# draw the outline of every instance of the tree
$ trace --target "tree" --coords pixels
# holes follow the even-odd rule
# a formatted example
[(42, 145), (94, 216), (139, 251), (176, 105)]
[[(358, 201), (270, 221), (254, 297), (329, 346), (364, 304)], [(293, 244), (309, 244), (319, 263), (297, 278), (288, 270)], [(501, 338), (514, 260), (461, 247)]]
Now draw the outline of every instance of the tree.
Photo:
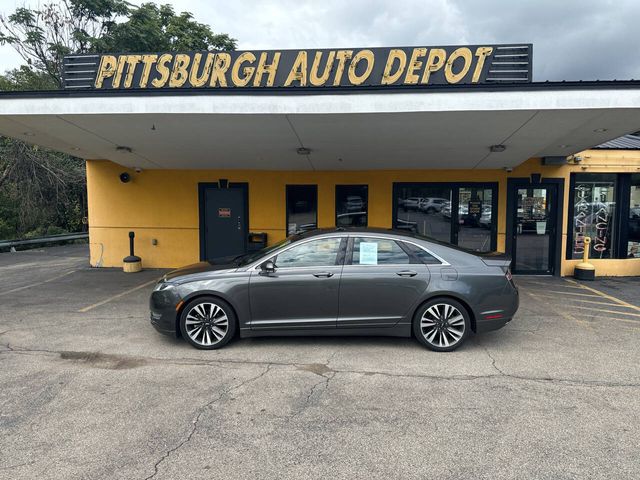
[[(0, 15), (0, 44), (10, 44), (23, 58), (26, 64), (0, 76), (0, 91), (62, 89), (62, 68), (64, 55), (71, 54), (111, 52), (146, 52), (204, 50), (228, 50), (236, 48), (236, 40), (225, 34), (215, 34), (208, 25), (196, 22), (190, 13), (184, 12), (176, 15), (171, 6), (146, 3), (134, 8), (126, 0), (59, 0), (36, 8), (20, 7), (8, 16)], [(19, 237), (29, 234), (39, 235), (51, 232), (51, 226), (72, 230), (81, 228), (86, 202), (84, 165), (82, 160), (28, 144), (18, 140), (0, 137), (0, 238)]]
[(20, 7), (8, 16), (0, 15), (0, 44), (9, 44), (20, 54), (30, 68), (36, 71), (46, 73), (58, 86), (62, 88), (62, 65), (64, 54), (99, 53), (108, 51), (145, 52), (187, 50), (232, 49), (236, 48), (236, 41), (227, 34), (214, 34), (209, 26), (195, 21), (190, 13), (186, 12), (176, 15), (171, 6), (146, 3), (136, 9), (124, 0), (61, 0), (60, 2), (46, 4), (38, 8)]

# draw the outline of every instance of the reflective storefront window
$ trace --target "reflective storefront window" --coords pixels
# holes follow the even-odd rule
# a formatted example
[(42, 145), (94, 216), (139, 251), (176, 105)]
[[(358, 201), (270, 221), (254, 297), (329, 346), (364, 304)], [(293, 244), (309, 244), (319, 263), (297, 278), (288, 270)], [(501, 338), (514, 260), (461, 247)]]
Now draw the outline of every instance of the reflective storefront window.
[(317, 185), (286, 185), (286, 192), (287, 214), (286, 216), (287, 234), (289, 235), (315, 229), (317, 228)]
[(492, 203), (492, 189), (488, 188), (463, 187), (459, 189), (459, 218), (458, 245), (465, 248), (480, 252), (487, 252), (491, 250), (491, 232), (493, 224)]
[(336, 212), (336, 226), (351, 227), (366, 227), (368, 224), (368, 185), (336, 185), (336, 200), (335, 204)]
[(616, 204), (615, 198), (616, 192), (616, 174), (585, 174), (575, 174), (575, 181), (573, 191), (573, 216), (572, 223), (573, 229), (571, 249), (571, 258), (582, 258), (584, 250), (584, 238), (588, 236), (591, 240), (590, 254), (592, 258), (615, 258), (615, 231), (614, 224)]
[(402, 186), (396, 189), (397, 214), (394, 222), (395, 228), (415, 232), (445, 242), (451, 242), (451, 209), (452, 191), (451, 187), (430, 186), (426, 184), (417, 184), (409, 186)]
[(632, 258), (640, 258), (640, 174), (633, 174), (631, 178), (629, 201), (629, 212), (627, 230), (627, 257)]
[(497, 214), (494, 209), (496, 187), (490, 184), (447, 184), (425, 183), (406, 184), (400, 183), (394, 185), (394, 195), (395, 209), (394, 228), (412, 231), (441, 241), (455, 244), (468, 249), (480, 252), (488, 252), (495, 249), (495, 225)]

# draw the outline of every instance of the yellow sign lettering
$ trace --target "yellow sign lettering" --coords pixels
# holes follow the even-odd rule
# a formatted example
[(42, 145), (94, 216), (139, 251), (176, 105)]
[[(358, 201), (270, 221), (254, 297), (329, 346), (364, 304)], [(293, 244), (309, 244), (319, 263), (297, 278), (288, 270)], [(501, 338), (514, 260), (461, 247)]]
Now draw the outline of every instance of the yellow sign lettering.
[(200, 65), (202, 58), (202, 54), (197, 52), (194, 56), (189, 75), (189, 82), (191, 86), (196, 88), (204, 86), (208, 82), (213, 64), (214, 54), (208, 53), (202, 70), (199, 75)]
[(307, 52), (303, 50), (304, 51), (299, 51), (295, 61), (292, 66), (285, 82), (283, 86), (290, 86), (294, 81), (298, 81), (300, 86), (306, 86), (307, 82)]
[(425, 48), (414, 48), (411, 57), (405, 78), (404, 84), (417, 84), (419, 79), (419, 75), (414, 73), (422, 68), (423, 62), (418, 60), (426, 55), (427, 49)]
[(318, 72), (320, 67), (319, 65), (323, 55), (323, 52), (317, 51), (315, 55), (310, 72), (309, 77), (310, 83), (314, 86), (323, 86), (327, 81), (330, 75), (333, 65), (335, 57), (335, 51), (329, 51), (327, 57), (325, 67), (321, 76)]
[[(233, 84), (237, 87), (244, 87), (249, 83), (255, 71), (255, 67), (242, 67), (244, 63), (248, 63), (250, 64), (255, 62), (256, 58), (254, 54), (250, 52), (244, 52), (237, 57), (232, 68), (231, 77)], [(242, 68), (242, 76), (241, 78), (239, 71)]]
[(267, 58), (267, 52), (262, 52), (259, 59), (255, 74), (253, 85), (255, 87), (261, 86), (262, 77), (266, 72), (267, 76), (267, 82), (266, 86), (270, 87), (274, 85), (277, 68), (280, 60), (281, 54), (280, 52), (275, 52), (273, 56), (272, 62), (270, 64), (266, 64)]
[(152, 84), (155, 88), (159, 88), (164, 87), (170, 75), (170, 71), (167, 65), (172, 59), (174, 55), (168, 54), (162, 54), (159, 58), (156, 64), (156, 69), (160, 76), (152, 80)]
[(430, 79), (430, 75), (435, 72), (441, 69), (444, 65), (446, 58), (446, 50), (438, 48), (433, 48), (429, 50), (429, 55), (426, 62), (425, 70), (422, 77), (421, 82), (423, 84), (428, 84)]
[(229, 53), (222, 52), (215, 54), (215, 58), (210, 82), (210, 86), (214, 87), (218, 85), (221, 87), (227, 87), (226, 73), (231, 65), (231, 57)]
[[(394, 84), (402, 75), (406, 66), (407, 60), (406, 53), (402, 50), (398, 49), (391, 49), (386, 62), (381, 82), (383, 85)], [(392, 73), (395, 61), (398, 61), (398, 68)]]
[[(370, 75), (374, 65), (374, 53), (370, 50), (361, 50), (354, 56), (348, 70), (348, 78), (352, 85), (359, 85), (363, 83)], [(357, 66), (360, 61), (366, 61), (367, 65), (365, 71), (361, 75), (357, 75), (356, 70)]]
[(351, 50), (338, 50), (336, 56), (338, 63), (335, 74), (333, 84), (335, 86), (339, 86), (341, 82), (345, 67), (346, 61), (352, 57), (353, 51)]
[(472, 78), (472, 83), (478, 83), (483, 69), (486, 58), (493, 52), (493, 47), (479, 47), (476, 51), (477, 63)]
[(152, 65), (157, 61), (159, 55), (150, 54), (152, 55), (143, 55), (142, 58), (143, 68), (139, 83), (139, 88), (146, 88), (148, 83)]
[(95, 88), (102, 88), (104, 80), (113, 76), (115, 72), (117, 61), (116, 57), (111, 55), (103, 55), (101, 59), (100, 65), (98, 71), (95, 82)]
[[(469, 48), (462, 47), (455, 50), (450, 56), (445, 65), (445, 77), (448, 83), (454, 84), (460, 82), (466, 75), (471, 67), (472, 59), (472, 53)], [(456, 73), (453, 72), (453, 68), (454, 62), (459, 58), (463, 59), (463, 65), (460, 71)]]

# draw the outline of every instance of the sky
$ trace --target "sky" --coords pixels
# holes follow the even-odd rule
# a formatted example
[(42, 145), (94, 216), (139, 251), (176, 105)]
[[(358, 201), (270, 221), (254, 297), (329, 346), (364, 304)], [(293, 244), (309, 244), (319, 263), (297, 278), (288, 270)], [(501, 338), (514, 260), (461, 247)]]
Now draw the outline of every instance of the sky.
[[(238, 40), (238, 49), (285, 49), (394, 46), (424, 46), (502, 43), (533, 43), (534, 81), (555, 80), (640, 79), (640, 53), (639, 0), (394, 0), (390, 1), (374, 0), (160, 0), (155, 2), (172, 4), (176, 12), (190, 11), (199, 22), (210, 24), (215, 33), (227, 33)], [(0, 46), (0, 72), (17, 67), (23, 62), (10, 46)], [(0, 0), (0, 13), (9, 15), (17, 6), (42, 4), (47, 0)], [(129, 0), (133, 4), (141, 4), (141, 0)]]

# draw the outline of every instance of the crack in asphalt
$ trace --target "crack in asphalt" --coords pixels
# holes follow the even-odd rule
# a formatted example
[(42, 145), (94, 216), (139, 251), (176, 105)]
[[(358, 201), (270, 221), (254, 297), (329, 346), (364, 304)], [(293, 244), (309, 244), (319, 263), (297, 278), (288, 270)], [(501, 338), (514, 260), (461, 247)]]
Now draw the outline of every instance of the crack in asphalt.
[(266, 366), (265, 370), (258, 375), (243, 381), (242, 382), (223, 391), (215, 398), (199, 408), (196, 416), (192, 423), (191, 429), (186, 438), (175, 446), (167, 451), (154, 465), (154, 473), (144, 478), (144, 480), (149, 480), (153, 478), (158, 474), (160, 465), (174, 453), (190, 442), (198, 429), (198, 425), (204, 414), (208, 410), (216, 403), (223, 399), (224, 397), (250, 383), (258, 380), (267, 374), (273, 365), (269, 363)]
[(373, 370), (340, 369), (330, 368), (323, 364), (302, 364), (298, 362), (257, 361), (245, 360), (219, 359), (206, 360), (198, 359), (173, 359), (110, 354), (101, 354), (94, 352), (80, 352), (58, 351), (39, 349), (28, 349), (2, 344), (8, 350), (0, 350), (0, 354), (16, 354), (56, 356), (65, 360), (82, 361), (86, 363), (85, 358), (95, 355), (102, 359), (118, 364), (120, 362), (128, 362), (142, 366), (164, 365), (189, 366), (249, 365), (263, 366), (264, 365), (293, 367), (313, 372), (319, 365), (324, 366), (327, 370), (336, 374), (356, 374), (370, 376), (375, 375), (387, 377), (447, 381), (472, 381), (495, 378), (509, 378), (515, 380), (557, 384), (580, 387), (608, 387), (635, 388), (640, 387), (640, 383), (609, 382), (598, 380), (586, 380), (519, 375), (506, 373), (497, 366), (493, 357), (483, 346), (485, 352), (492, 362), (491, 365), (497, 374), (471, 375), (434, 375), (411, 373), (396, 373)]

